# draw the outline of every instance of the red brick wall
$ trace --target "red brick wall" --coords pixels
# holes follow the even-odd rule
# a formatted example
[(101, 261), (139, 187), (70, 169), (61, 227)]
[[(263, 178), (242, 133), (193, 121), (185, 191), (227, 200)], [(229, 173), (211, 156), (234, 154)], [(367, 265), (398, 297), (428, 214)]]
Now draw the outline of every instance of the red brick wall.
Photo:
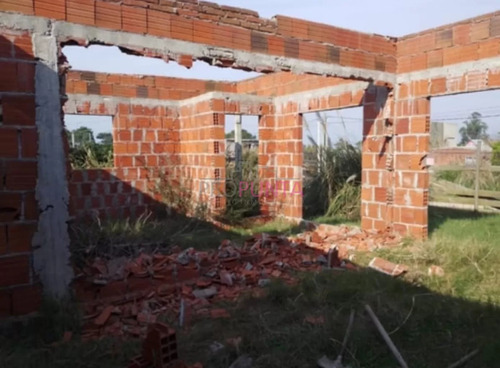
[(411, 35), (399, 39), (397, 43), (397, 51), (398, 63), (397, 72), (401, 73), (451, 65), (457, 63), (495, 57), (500, 55), (500, 12), (493, 13)]
[(0, 108), (1, 112), (0, 133), (0, 317), (8, 315), (20, 315), (36, 311), (40, 303), (41, 293), (40, 285), (32, 268), (32, 239), (37, 229), (38, 209), (35, 193), (37, 178), (37, 148), (38, 136), (35, 120), (34, 73), (35, 67), (30, 34), (0, 29)]
[(149, 205), (153, 205), (156, 197), (156, 183), (163, 173), (176, 163), (176, 155), (180, 152), (179, 137), (179, 122), (177, 110), (161, 106), (143, 106), (134, 104), (132, 99), (130, 103), (121, 102), (112, 108), (104, 104), (93, 107), (83, 99), (78, 107), (79, 114), (106, 115), (113, 115), (113, 134), (114, 168), (87, 170), (72, 170), (70, 181), (70, 189), (72, 209), (72, 214), (76, 216), (94, 215), (114, 217), (132, 215), (138, 216), (147, 209)]
[(66, 78), (66, 93), (77, 94), (84, 94), (110, 96), (132, 98), (146, 98), (168, 100), (180, 100), (190, 98), (208, 92), (236, 92), (236, 86), (234, 83), (214, 81), (208, 81), (192, 79), (174, 78), (154, 76), (144, 76), (100, 73), (81, 71), (68, 71)]
[(286, 72), (280, 72), (266, 75), (238, 82), (236, 92), (246, 94), (255, 94), (263, 96), (279, 96), (296, 93), (343, 84), (350, 83), (350, 81), (342, 78), (327, 77), (314, 75), (299, 75)]
[[(124, 3), (107, 2), (99, 0), (61, 0), (54, 4), (45, 0), (4, 0), (0, 5), (0, 11), (13, 11), (104, 28), (157, 36), (221, 47), (300, 59), (389, 72), (396, 72), (396, 51), (395, 40), (376, 35), (366, 34), (327, 25), (280, 16), (273, 20), (259, 18), (256, 12), (204, 2), (200, 3), (189, 1), (149, 1), (131, 0)], [(181, 56), (181, 63), (189, 66), (193, 61)]]
[[(279, 188), (277, 197), (267, 198), (266, 203), (271, 214), (281, 214), (291, 218), (300, 219), (302, 216), (303, 198), (301, 194), (309, 188), (302, 188), (303, 180), (302, 170), (303, 164), (303, 125), (302, 114), (313, 111), (336, 109), (363, 105), (364, 91), (362, 87), (357, 88), (351, 84), (350, 88), (323, 91), (320, 95), (313, 97), (305, 96), (298, 96), (295, 100), (286, 95), (275, 100), (275, 114), (273, 118), (269, 117), (261, 122), (259, 149), (262, 162), (261, 173), (261, 178), (271, 181), (273, 187)], [(332, 80), (334, 86), (339, 82), (333, 78), (323, 78)], [(311, 81), (315, 83), (317, 77), (313, 76)], [(301, 88), (300, 84), (296, 84), (296, 88)], [(294, 81), (301, 79), (289, 78)], [(320, 88), (325, 87), (320, 84)]]
[(393, 181), (394, 164), (393, 117), (394, 104), (392, 92), (384, 87), (371, 86), (367, 90), (364, 97), (363, 112), (363, 117), (362, 176), (362, 200), (361, 211), (363, 228), (382, 230), (392, 225), (392, 194), (391, 189)]
[[(476, 149), (458, 148), (442, 148), (433, 150), (429, 153), (429, 157), (434, 160), (433, 165), (434, 166), (461, 165), (465, 165), (467, 158), (475, 159), (476, 155)], [(487, 162), (491, 161), (493, 154), (492, 152), (483, 152), (481, 156), (483, 160)]]

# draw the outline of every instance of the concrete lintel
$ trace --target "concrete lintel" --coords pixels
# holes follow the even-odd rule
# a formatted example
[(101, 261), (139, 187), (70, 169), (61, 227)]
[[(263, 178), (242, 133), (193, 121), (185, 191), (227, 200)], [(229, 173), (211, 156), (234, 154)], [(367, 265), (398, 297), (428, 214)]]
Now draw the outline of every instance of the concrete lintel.
[[(90, 113), (97, 115), (111, 115), (115, 114), (120, 104), (135, 105), (139, 105), (152, 108), (160, 106), (175, 109), (185, 106), (193, 105), (198, 103), (215, 99), (221, 99), (233, 102), (240, 102), (241, 113), (246, 113), (246, 110), (256, 105), (265, 104), (272, 104), (273, 98), (251, 95), (247, 95), (219, 92), (209, 92), (204, 94), (183, 100), (165, 100), (142, 98), (130, 98), (110, 96), (93, 95), (83, 94), (68, 94), (66, 103), (63, 108), (65, 114), (80, 114), (78, 107), (86, 103), (90, 103)], [(102, 112), (100, 107), (104, 104), (106, 112)]]
[(47, 33), (50, 29), (51, 22), (49, 19), (45, 18), (26, 15), (14, 13), (4, 12), (0, 12), (0, 27), (5, 28), (24, 31), (28, 31), (41, 34)]
[[(277, 111), (279, 113), (283, 104), (294, 103), (298, 105), (298, 112), (306, 112), (310, 111), (309, 106), (309, 101), (313, 99), (326, 98), (330, 96), (336, 96), (346, 92), (357, 92), (361, 90), (366, 90), (370, 84), (369, 82), (364, 82), (360, 81), (360, 82), (343, 83), (335, 86), (328, 87), (281, 96), (274, 99)], [(342, 106), (338, 107), (342, 109)]]
[(238, 102), (241, 104), (248, 104), (252, 105), (261, 104), (271, 104), (274, 100), (270, 97), (260, 96), (244, 94), (240, 94), (225, 92), (209, 92), (204, 94), (183, 100), (179, 100), (180, 106), (184, 106), (191, 105), (201, 102), (214, 99), (221, 99), (230, 101), (234, 102)]
[(58, 298), (69, 295), (69, 285), (73, 277), (73, 272), (70, 263), (70, 240), (68, 230), (69, 212), (68, 208), (69, 198), (68, 183), (66, 169), (66, 159), (63, 141), (63, 125), (61, 111), (59, 78), (57, 65), (58, 59), (58, 46), (56, 38), (52, 36), (38, 33), (33, 33), (32, 38), (34, 53), (37, 60), (35, 75), (36, 124), (38, 132), (38, 178), (36, 188), (36, 197), (40, 212), (37, 232), (33, 239), (33, 257), (34, 269), (42, 282), (45, 294)]
[(474, 61), (459, 63), (442, 67), (438, 67), (429, 69), (401, 74), (397, 74), (397, 82), (398, 84), (421, 80), (448, 77), (460, 77), (469, 73), (484, 72), (491, 70), (500, 70), (500, 57), (493, 57)]
[[(92, 114), (99, 115), (115, 115), (120, 104), (133, 105), (140, 105), (146, 107), (152, 107), (152, 108), (160, 106), (170, 108), (178, 108), (179, 106), (177, 101), (140, 98), (131, 98), (108, 96), (81, 94), (68, 94), (67, 97), (68, 98), (63, 108), (65, 114), (82, 114), (78, 111), (78, 107), (86, 103), (90, 103), (90, 110)], [(103, 103), (107, 112), (100, 112), (100, 107)]]
[(394, 83), (396, 79), (395, 74), (373, 70), (342, 66), (333, 64), (288, 58), (224, 48), (148, 35), (144, 35), (120, 31), (115, 31), (60, 21), (56, 21), (54, 29), (56, 35), (60, 38), (72, 38), (86, 40), (90, 43), (94, 42), (125, 47), (134, 50), (150, 50), (164, 56), (174, 59), (179, 55), (191, 55), (196, 59), (206, 59), (234, 61), (234, 67), (247, 68), (253, 70), (279, 71), (288, 70), (297, 74), (307, 73), (351, 79), (373, 80)]

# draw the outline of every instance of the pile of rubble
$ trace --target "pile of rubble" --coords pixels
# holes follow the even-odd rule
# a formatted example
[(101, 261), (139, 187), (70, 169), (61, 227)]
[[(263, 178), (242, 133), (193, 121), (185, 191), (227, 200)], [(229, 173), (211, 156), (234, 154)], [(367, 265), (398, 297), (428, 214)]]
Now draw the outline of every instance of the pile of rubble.
[(240, 248), (226, 240), (216, 250), (208, 252), (191, 249), (173, 249), (167, 254), (140, 255), (134, 259), (120, 258), (108, 260), (96, 259), (81, 271), (74, 283), (77, 298), (83, 303), (85, 313), (84, 338), (96, 338), (103, 335), (145, 337), (149, 325), (156, 323), (158, 316), (162, 315), (175, 320), (182, 326), (188, 324), (193, 317), (228, 318), (228, 311), (214, 306), (220, 300), (235, 300), (244, 293), (262, 294), (262, 287), (268, 284), (272, 278), (279, 278), (289, 283), (294, 283), (296, 271), (317, 271), (327, 268), (356, 268), (347, 260), (352, 250), (369, 250), (398, 244), (400, 239), (388, 233), (370, 233), (351, 228), (321, 225), (315, 229), (291, 238), (261, 234), (248, 240)]

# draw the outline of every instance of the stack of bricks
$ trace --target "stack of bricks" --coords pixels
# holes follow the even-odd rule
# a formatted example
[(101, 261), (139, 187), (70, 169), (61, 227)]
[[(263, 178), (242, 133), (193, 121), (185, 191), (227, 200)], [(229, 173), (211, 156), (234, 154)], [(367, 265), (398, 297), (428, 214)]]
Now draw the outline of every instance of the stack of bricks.
[(32, 51), (31, 35), (0, 28), (0, 185), (0, 316), (11, 315), (23, 315), (37, 310), (40, 303), (41, 290), (32, 269), (32, 239), (37, 230), (38, 208), (35, 193), (37, 178), (37, 149), (38, 135), (35, 123), (35, 110), (34, 83), (35, 63)]

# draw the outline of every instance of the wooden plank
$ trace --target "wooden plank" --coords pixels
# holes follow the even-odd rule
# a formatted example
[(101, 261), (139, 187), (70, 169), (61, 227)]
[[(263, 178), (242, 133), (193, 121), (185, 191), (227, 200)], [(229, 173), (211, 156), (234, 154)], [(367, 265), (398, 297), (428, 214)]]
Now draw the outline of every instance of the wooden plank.
[[(498, 200), (500, 200), (500, 192), (496, 191), (479, 190), (478, 195), (479, 193), (479, 198), (490, 198)], [(474, 190), (470, 189), (458, 190), (453, 190), (448, 191), (449, 196), (450, 195), (457, 196), (473, 196), (474, 194)]]
[(475, 211), (477, 211), (479, 207), (479, 190), (480, 184), (481, 162), (481, 150), (482, 142), (480, 139), (477, 144), (476, 154), (475, 161), (475, 179), (474, 200), (474, 207)]
[[(439, 196), (433, 196), (432, 199), (433, 201), (438, 202), (456, 203), (463, 204), (469, 204), (473, 205), (475, 203), (475, 199), (472, 197), (466, 197), (450, 196), (443, 195)], [(496, 200), (491, 200), (479, 199), (479, 206), (487, 206), (491, 207), (500, 208), (500, 201)]]
[[(477, 169), (474, 167), (459, 166), (453, 165), (448, 165), (444, 166), (434, 166), (429, 169), (433, 171), (435, 172), (444, 171), (474, 171)], [(492, 172), (500, 172), (500, 166), (490, 166), (488, 167), (483, 167), (480, 169), (481, 171)]]

